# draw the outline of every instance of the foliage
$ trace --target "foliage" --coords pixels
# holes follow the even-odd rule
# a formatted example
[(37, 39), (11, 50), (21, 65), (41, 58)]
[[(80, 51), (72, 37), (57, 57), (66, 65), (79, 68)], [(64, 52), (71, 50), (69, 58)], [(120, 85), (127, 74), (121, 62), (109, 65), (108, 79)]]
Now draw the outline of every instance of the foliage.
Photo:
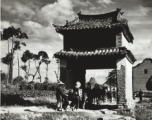
[(9, 65), (14, 58), (13, 53), (7, 53), (9, 54), (5, 54), (7, 55), (1, 59), (2, 63), (7, 64), (5, 65)]
[(109, 72), (107, 79), (107, 81), (103, 84), (106, 84), (112, 86), (116, 86), (117, 84), (117, 74), (116, 76), (117, 70), (111, 70), (113, 71)]
[(143, 100), (143, 102), (141, 103), (137, 103), (135, 108), (133, 109), (135, 110), (127, 109), (128, 108), (124, 109), (119, 109), (117, 110), (117, 114), (121, 115), (134, 117), (136, 120), (152, 120), (152, 100)]
[(135, 115), (137, 120), (152, 120), (152, 109), (147, 109), (147, 107), (137, 107), (135, 111)]
[(26, 50), (23, 54), (21, 58), (21, 60), (25, 63), (29, 60), (33, 58), (33, 53), (32, 53), (28, 50)]
[[(22, 32), (20, 28), (17, 28), (17, 29), (12, 26), (4, 29), (3, 30), (3, 31), (1, 35), (1, 40), (8, 40), (8, 54), (3, 58), (2, 59), (2, 63), (7, 64), (9, 67), (8, 73), (9, 75), (9, 79), (11, 82), (12, 84), (13, 72), (13, 62), (14, 54), (16, 50), (20, 50), (21, 48), (20, 44), (21, 45), (27, 46), (26, 45), (24, 42), (16, 41), (14, 41), (14, 37), (16, 39), (24, 39), (22, 38), (28, 39), (28, 37), (26, 33)], [(9, 51), (9, 39), (13, 40), (12, 41), (12, 48), (10, 54)], [(19, 69), (19, 60), (18, 62), (18, 71)]]
[(24, 38), (28, 39), (28, 37), (26, 33), (22, 32), (20, 28), (15, 29), (12, 25), (11, 27), (10, 27), (3, 29), (3, 34), (1, 34), (2, 41), (3, 40), (8, 40), (9, 38), (14, 36), (15, 37), (20, 39)]
[(34, 90), (34, 85), (32, 84), (28, 84), (27, 86), (27, 90)]
[(35, 90), (43, 90), (43, 84), (41, 83), (36, 83), (34, 86)]
[(18, 85), (24, 80), (22, 76), (16, 76), (18, 77), (14, 78), (13, 83), (13, 85), (17, 85), (18, 83)]
[(6, 91), (2, 90), (1, 89), (1, 94), (5, 96), (10, 95), (19, 95), (21, 97), (36, 97), (47, 96), (51, 96), (55, 94), (55, 91), (51, 91), (37, 90), (12, 90), (14, 91), (10, 90), (4, 90)]
[(22, 42), (22, 43), (19, 41), (14, 41), (14, 46), (13, 50), (15, 51), (16, 50), (21, 50), (21, 46), (19, 45), (23, 45), (26, 46), (25, 42)]
[(151, 75), (146, 84), (147, 91), (148, 90), (152, 91), (152, 77)]
[(1, 79), (1, 83), (6, 83), (8, 77), (7, 73), (6, 73), (1, 70), (0, 73)]

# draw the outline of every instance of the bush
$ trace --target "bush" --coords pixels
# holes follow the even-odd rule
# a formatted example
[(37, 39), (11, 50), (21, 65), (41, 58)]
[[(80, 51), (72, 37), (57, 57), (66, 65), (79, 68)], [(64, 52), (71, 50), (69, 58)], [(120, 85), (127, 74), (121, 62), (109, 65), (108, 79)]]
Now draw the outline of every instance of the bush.
[(26, 90), (28, 85), (29, 84), (25, 81), (21, 81), (19, 86), (19, 90)]
[(48, 90), (50, 90), (55, 91), (58, 85), (58, 83), (49, 83), (48, 86)]
[(27, 90), (34, 90), (34, 85), (30, 84), (28, 85), (27, 86)]
[(17, 76), (17, 77), (13, 79), (13, 85), (18, 85), (24, 80), (22, 76)]
[(34, 87), (36, 91), (37, 90), (43, 90), (43, 84), (41, 83), (35, 83)]
[(1, 79), (1, 83), (7, 84), (6, 83), (8, 77), (7, 73), (6, 73), (1, 70), (0, 73)]
[(137, 120), (152, 120), (152, 110), (145, 108), (141, 107), (140, 109), (140, 107), (136, 109), (135, 114)]

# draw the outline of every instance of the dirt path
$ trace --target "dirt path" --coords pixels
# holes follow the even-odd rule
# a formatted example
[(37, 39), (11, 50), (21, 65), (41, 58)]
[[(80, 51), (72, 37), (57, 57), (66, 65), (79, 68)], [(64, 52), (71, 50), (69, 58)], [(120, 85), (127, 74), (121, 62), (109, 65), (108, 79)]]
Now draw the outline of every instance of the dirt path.
[[(16, 106), (18, 107), (11, 106), (13, 107), (1, 107), (0, 109), (0, 113), (18, 113), (31, 114), (35, 116), (40, 116), (43, 114), (41, 113), (47, 112), (51, 113), (53, 112), (57, 112), (54, 109), (45, 107), (46, 106), (42, 106), (36, 107), (37, 106), (25, 107)], [(94, 117), (100, 117), (104, 119), (102, 120), (117, 120), (121, 118), (125, 118), (125, 120), (131, 120), (130, 117), (125, 117), (120, 115), (116, 115), (116, 111), (109, 110), (105, 109), (99, 110), (86, 110), (80, 109), (76, 111), (73, 112), (85, 112)], [(67, 110), (70, 111), (72, 110)]]

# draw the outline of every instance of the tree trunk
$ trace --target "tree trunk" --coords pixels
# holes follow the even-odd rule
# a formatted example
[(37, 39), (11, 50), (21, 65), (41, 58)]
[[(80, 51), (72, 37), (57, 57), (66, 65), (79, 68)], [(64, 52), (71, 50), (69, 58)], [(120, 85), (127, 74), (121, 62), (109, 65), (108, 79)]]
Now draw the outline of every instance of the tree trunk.
[(11, 83), (12, 79), (12, 60), (9, 65), (9, 83)]
[[(9, 63), (8, 66), (8, 74), (7, 78), (6, 85), (8, 85), (9, 77)], [(9, 38), (8, 40), (8, 55), (9, 53)]]
[(18, 66), (18, 76), (20, 76), (19, 62), (18, 53), (18, 52), (17, 50), (17, 54)]
[(48, 78), (48, 65), (47, 63), (46, 74), (46, 78)]
[(11, 85), (13, 82), (13, 56), (14, 52), (13, 48), (14, 38), (12, 36), (12, 52), (11, 50), (12, 54), (12, 60), (10, 66), (11, 64), (10, 70), (11, 68), (11, 77), (10, 75)]
[(32, 82), (33, 81), (37, 73), (38, 73), (39, 68), (40, 67), (36, 68), (36, 72), (35, 73), (33, 76)]
[(30, 59), (28, 62), (28, 71), (26, 72), (27, 76), (27, 80), (28, 82), (28, 78), (30, 69)]
[(38, 70), (38, 71), (40, 79), (40, 84), (41, 82), (41, 77), (40, 70), (40, 66)]

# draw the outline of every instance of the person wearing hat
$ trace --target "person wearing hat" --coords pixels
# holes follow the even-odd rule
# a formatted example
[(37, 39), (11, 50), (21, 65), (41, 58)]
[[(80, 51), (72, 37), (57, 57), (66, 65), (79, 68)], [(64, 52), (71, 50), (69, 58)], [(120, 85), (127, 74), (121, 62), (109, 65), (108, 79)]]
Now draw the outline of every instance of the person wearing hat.
[(55, 110), (62, 111), (62, 101), (64, 98), (65, 108), (65, 110), (68, 103), (67, 98), (68, 94), (67, 96), (67, 91), (65, 87), (65, 85), (61, 80), (58, 84), (56, 91), (57, 105), (57, 109)]
[(79, 89), (80, 91), (81, 84), (78, 80), (75, 85), (75, 88), (73, 90), (73, 97), (71, 105), (73, 111), (75, 107), (76, 111), (77, 110), (79, 106), (79, 102), (80, 94)]

